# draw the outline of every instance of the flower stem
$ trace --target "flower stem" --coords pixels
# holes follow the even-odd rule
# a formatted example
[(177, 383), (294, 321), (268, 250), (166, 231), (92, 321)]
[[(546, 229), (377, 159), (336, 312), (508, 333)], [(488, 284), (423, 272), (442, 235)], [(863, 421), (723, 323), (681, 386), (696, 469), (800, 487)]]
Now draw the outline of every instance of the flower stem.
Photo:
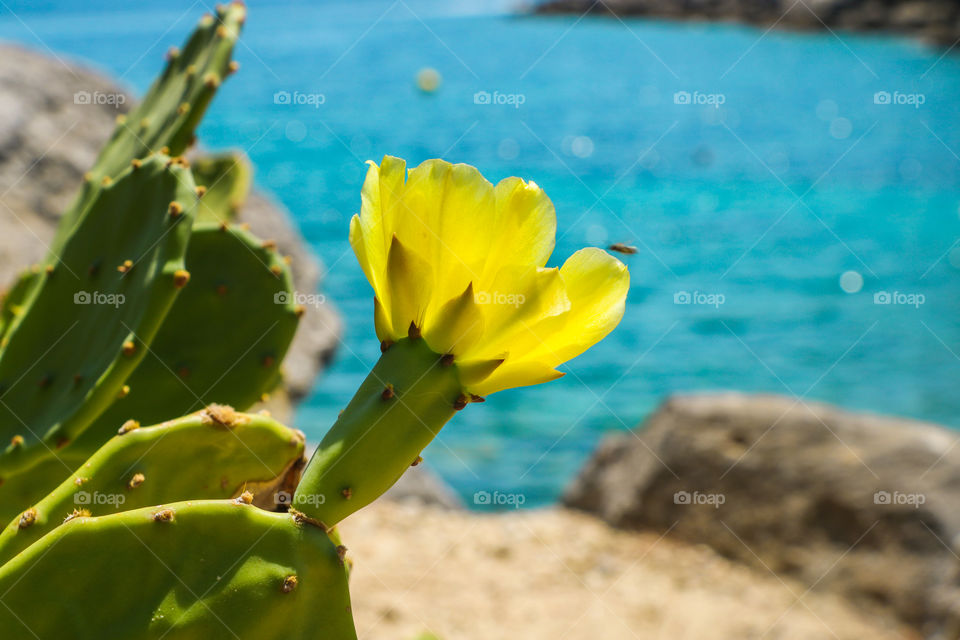
[(422, 339), (403, 339), (389, 346), (343, 412), (321, 442), (306, 468), (293, 499), (292, 508), (329, 527), (376, 499), (394, 484), (456, 411), (455, 406), (462, 395), (462, 387), (456, 367), (442, 361), (442, 356), (430, 350)]

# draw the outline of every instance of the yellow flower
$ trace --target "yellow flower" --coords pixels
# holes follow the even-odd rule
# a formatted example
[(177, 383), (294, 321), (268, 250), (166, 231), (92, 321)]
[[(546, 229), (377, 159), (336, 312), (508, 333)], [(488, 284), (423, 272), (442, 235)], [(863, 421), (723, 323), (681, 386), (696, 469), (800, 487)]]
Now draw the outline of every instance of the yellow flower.
[(472, 166), (430, 159), (407, 173), (404, 160), (386, 156), (379, 167), (371, 162), (362, 191), (362, 212), (351, 219), (350, 242), (375, 293), (375, 321), (378, 338), (387, 344), (419, 334), (437, 354), (452, 354), (468, 391), (482, 396), (503, 389), (546, 382), (564, 375), (555, 368), (604, 338), (621, 320), (630, 277), (624, 264), (598, 248), (577, 250), (560, 268), (545, 268), (555, 245), (556, 219), (553, 203), (537, 185), (512, 176), (494, 186)]

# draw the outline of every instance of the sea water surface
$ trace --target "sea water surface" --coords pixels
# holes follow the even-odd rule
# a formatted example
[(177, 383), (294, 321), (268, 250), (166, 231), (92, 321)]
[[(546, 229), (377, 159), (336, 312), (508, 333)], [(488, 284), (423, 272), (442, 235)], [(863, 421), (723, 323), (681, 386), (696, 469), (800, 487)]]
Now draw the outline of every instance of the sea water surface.
[[(541, 184), (556, 204), (559, 232), (554, 265), (581, 246), (621, 242), (638, 247), (637, 255), (625, 256), (633, 281), (623, 323), (605, 342), (563, 368), (567, 376), (551, 384), (500, 393), (458, 415), (424, 455), (472, 506), (475, 491), (498, 492), (504, 505), (534, 506), (555, 500), (605, 431), (633, 428), (670, 393), (727, 389), (784, 394), (960, 426), (960, 298), (960, 130), (960, 58), (894, 37), (771, 31), (742, 26), (568, 17), (520, 17), (502, 3), (366, 0), (350, 2), (249, 2), (249, 21), (236, 53), (243, 70), (226, 83), (199, 131), (203, 145), (244, 149), (257, 167), (257, 184), (286, 206), (329, 270), (323, 291), (344, 317), (346, 332), (335, 361), (298, 412), (296, 425), (318, 441), (380, 354), (372, 325), (372, 294), (347, 244), (348, 218), (358, 210), (365, 160), (393, 153), (413, 164), (435, 156), (476, 165), (493, 181), (515, 174)], [(0, 37), (94, 65), (141, 93), (161, 67), (163, 51), (180, 43), (208, 4), (181, 0), (149, 4), (49, 1), (6, 3), (0, 10)], [(413, 78), (423, 66), (439, 69), (444, 82), (433, 96), (418, 92)]]

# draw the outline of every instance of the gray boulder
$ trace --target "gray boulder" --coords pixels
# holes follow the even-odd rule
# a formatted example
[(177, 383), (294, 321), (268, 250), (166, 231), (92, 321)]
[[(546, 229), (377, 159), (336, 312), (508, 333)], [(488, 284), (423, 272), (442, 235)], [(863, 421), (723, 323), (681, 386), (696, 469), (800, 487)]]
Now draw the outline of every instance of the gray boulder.
[(960, 447), (956, 447), (960, 434), (932, 424), (844, 411), (826, 405), (797, 401), (791, 398), (729, 393), (670, 397), (639, 431), (607, 436), (563, 496), (565, 505), (593, 513), (617, 527), (668, 532), (669, 537), (708, 545), (723, 554), (782, 576), (797, 577), (811, 588), (837, 590), (871, 611), (894, 615), (932, 637), (957, 638), (960, 634)]
[[(10, 45), (0, 45), (0, 135), (0, 291), (25, 267), (43, 258), (57, 222), (77, 190), (84, 172), (92, 166), (98, 151), (113, 130), (115, 117), (133, 105), (133, 98), (109, 79), (81, 66)], [(317, 374), (326, 366), (335, 351), (342, 329), (338, 314), (330, 304), (308, 307), (284, 364), (286, 393), (272, 401), (271, 408), (282, 418), (289, 416), (289, 399), (298, 400), (308, 393)], [(302, 293), (317, 292), (323, 275), (322, 265), (313, 255), (281, 206), (254, 192), (240, 212), (239, 220), (249, 224), (253, 232), (265, 239), (275, 240), (281, 253), (291, 256), (295, 288)], [(80, 94), (122, 96), (110, 100), (85, 102), (74, 97)]]

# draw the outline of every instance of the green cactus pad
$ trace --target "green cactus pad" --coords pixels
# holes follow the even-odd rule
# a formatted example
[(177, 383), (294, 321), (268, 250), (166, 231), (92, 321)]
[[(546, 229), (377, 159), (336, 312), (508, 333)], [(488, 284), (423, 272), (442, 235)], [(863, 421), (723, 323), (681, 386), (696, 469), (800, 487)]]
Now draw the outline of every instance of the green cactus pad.
[(91, 518), (78, 517), (52, 531), (0, 568), (0, 589), (5, 607), (0, 607), (0, 628), (8, 638), (99, 640), (108, 637), (129, 640), (253, 640), (355, 640), (346, 573), (341, 558), (344, 548), (335, 546), (322, 530), (290, 514), (270, 513), (234, 500), (183, 502)]
[(135, 159), (143, 159), (151, 153), (163, 152), (175, 157), (183, 154), (193, 140), (195, 130), (221, 83), (235, 68), (231, 62), (232, 52), (246, 17), (246, 9), (242, 3), (234, 2), (219, 9), (216, 15), (206, 15), (200, 22), (181, 51), (171, 50), (166, 67), (137, 106), (128, 113), (119, 117), (115, 130), (101, 151), (79, 195), (64, 214), (51, 246), (51, 254), (57, 254), (68, 238), (87, 202), (95, 196), (104, 177), (114, 179)]
[(331, 429), (322, 440), (307, 467), (293, 499), (293, 507), (328, 526), (332, 526), (378, 497), (394, 484), (453, 415), (461, 400), (462, 388), (457, 367), (452, 364), (444, 364), (441, 356), (430, 351), (422, 339), (404, 339), (388, 348)]
[(197, 223), (227, 223), (235, 220), (240, 208), (244, 204), (251, 188), (252, 176), (252, 169), (248, 160), (242, 153), (227, 152), (219, 154), (202, 156), (190, 161), (196, 184), (204, 189), (197, 212)]
[[(238, 496), (244, 490), (257, 493), (261, 488), (268, 494), (260, 504), (275, 504), (272, 494), (273, 486), (282, 482), (284, 476), (303, 459), (304, 435), (266, 416), (237, 413), (228, 407), (214, 405), (195, 414), (155, 426), (139, 428), (134, 422), (124, 424), (123, 433), (116, 435), (48, 495), (30, 508), (32, 521), (29, 527), (21, 527), (22, 513), (0, 533), (0, 565), (73, 515), (82, 513), (101, 515), (187, 499), (218, 499)], [(184, 464), (189, 458), (203, 463)]]
[(289, 268), (277, 252), (243, 229), (237, 227), (223, 228), (213, 225), (195, 225), (186, 259), (191, 278), (168, 314), (150, 347), (150, 352), (129, 378), (130, 393), (117, 401), (74, 443), (79, 453), (89, 455), (115, 433), (116, 427), (128, 419), (135, 419), (144, 424), (152, 424), (197, 410), (212, 401), (245, 410), (261, 399), (262, 395), (274, 387), (280, 375), (280, 364), (295, 334), (299, 317), (292, 293), (293, 285)]
[(123, 384), (141, 360), (188, 274), (182, 270), (196, 197), (190, 172), (165, 156), (155, 155), (127, 169), (116, 181), (102, 189), (84, 211), (61, 253), (44, 265), (41, 282), (32, 289), (21, 315), (12, 323), (0, 352), (0, 443), (0, 479), (29, 468), (72, 441), (123, 392)]

